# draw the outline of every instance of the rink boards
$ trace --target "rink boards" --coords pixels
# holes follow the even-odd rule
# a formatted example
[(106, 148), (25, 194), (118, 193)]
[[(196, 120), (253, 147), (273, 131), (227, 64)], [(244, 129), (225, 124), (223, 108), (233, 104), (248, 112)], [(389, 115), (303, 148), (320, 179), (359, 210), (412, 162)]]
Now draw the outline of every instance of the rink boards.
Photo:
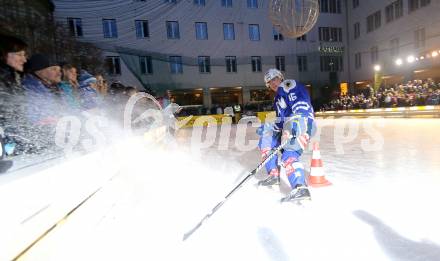
[(70, 214), (80, 207), (98, 192), (110, 181), (119, 174), (124, 162), (131, 155), (127, 153), (134, 144), (146, 145), (159, 142), (163, 137), (163, 128), (157, 128), (146, 133), (142, 136), (123, 140), (104, 149), (86, 154), (62, 156), (0, 175), (0, 204), (1, 208), (0, 223), (0, 260), (17, 260), (30, 248), (68, 218)]
[(323, 117), (333, 116), (336, 117), (348, 116), (359, 117), (380, 116), (385, 117), (408, 118), (426, 117), (429, 118), (436, 117), (434, 118), (440, 117), (440, 106), (415, 106), (413, 107), (404, 107), (386, 108), (368, 109), (364, 109), (342, 110), (332, 111), (316, 112), (316, 116)]
[(117, 174), (119, 161), (115, 158), (107, 164), (95, 164), (101, 161), (102, 157), (115, 157), (114, 153), (95, 152), (84, 156), (69, 160), (49, 168), (38, 170), (39, 166), (27, 168), (23, 171), (8, 173), (8, 175), (13, 175), (17, 178), (0, 183), (0, 204), (2, 208), (2, 214), (0, 218), (0, 243), (1, 247), (0, 260), (12, 260), (17, 257), (40, 238), (46, 234), (65, 218), (76, 208), (84, 202), (100, 188), (106, 180)]

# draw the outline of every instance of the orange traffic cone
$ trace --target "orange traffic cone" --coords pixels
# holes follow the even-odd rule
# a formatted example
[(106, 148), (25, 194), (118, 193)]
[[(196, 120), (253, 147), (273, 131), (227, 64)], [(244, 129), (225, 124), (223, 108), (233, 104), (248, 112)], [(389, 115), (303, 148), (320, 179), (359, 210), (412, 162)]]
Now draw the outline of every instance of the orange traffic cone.
[(319, 149), (319, 143), (315, 142), (313, 145), (312, 159), (311, 161), (310, 174), (308, 180), (308, 184), (313, 187), (319, 187), (331, 185), (331, 183), (325, 178), (322, 160), (321, 159), (321, 155)]

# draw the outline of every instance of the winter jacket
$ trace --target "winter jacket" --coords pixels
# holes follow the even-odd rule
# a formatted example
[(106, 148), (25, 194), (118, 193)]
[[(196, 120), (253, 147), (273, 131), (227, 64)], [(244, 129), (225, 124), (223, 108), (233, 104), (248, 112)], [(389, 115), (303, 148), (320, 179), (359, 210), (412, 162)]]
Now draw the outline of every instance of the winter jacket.
[(25, 90), (27, 111), (27, 117), (30, 122), (37, 125), (51, 125), (56, 124), (56, 120), (62, 115), (61, 110), (64, 109), (59, 90), (56, 86), (48, 86), (43, 83), (39, 78), (32, 74), (26, 74), (22, 82), (23, 86)]
[(65, 104), (68, 104), (71, 110), (75, 111), (79, 110), (80, 106), (78, 97), (77, 96), (75, 91), (72, 86), (69, 82), (64, 81), (58, 84), (58, 86), (61, 91), (61, 95), (63, 100)]
[(40, 142), (35, 142), (36, 138), (41, 131), (33, 126), (27, 119), (27, 114), (26, 109), (27, 101), (24, 88), (22, 87), (19, 74), (12, 68), (4, 64), (0, 64), (0, 127), (3, 131), (5, 143), (14, 144), (14, 154), (31, 153), (35, 151), (37, 147), (42, 147), (37, 144)]
[(0, 62), (0, 126), (4, 131), (7, 134), (9, 130), (18, 128), (20, 126), (26, 124), (24, 107), (25, 103), (24, 91), (20, 83), (20, 75), (12, 68)]

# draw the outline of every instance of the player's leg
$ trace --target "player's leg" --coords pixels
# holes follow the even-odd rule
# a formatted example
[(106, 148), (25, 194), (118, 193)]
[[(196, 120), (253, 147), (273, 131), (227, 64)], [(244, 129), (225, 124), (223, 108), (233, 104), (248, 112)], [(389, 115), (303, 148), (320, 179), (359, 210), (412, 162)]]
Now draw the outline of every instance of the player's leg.
[[(273, 125), (269, 124), (264, 124), (256, 131), (260, 136), (258, 146), (261, 153), (262, 159), (265, 159), (273, 148), (279, 146), (279, 137), (280, 137), (279, 133), (273, 130)], [(279, 171), (277, 161), (278, 163), (278, 156), (276, 155), (268, 161), (265, 166), (268, 175), (266, 179), (259, 182), (258, 181), (258, 185), (269, 186), (279, 184)]]
[(299, 160), (304, 148), (308, 145), (309, 138), (312, 134), (313, 124), (313, 120), (308, 118), (301, 117), (292, 122), (283, 129), (291, 132), (293, 137), (291, 142), (286, 146), (282, 156), (282, 160), (286, 175), (292, 190), (282, 201), (310, 198), (310, 193), (307, 187), (304, 166)]

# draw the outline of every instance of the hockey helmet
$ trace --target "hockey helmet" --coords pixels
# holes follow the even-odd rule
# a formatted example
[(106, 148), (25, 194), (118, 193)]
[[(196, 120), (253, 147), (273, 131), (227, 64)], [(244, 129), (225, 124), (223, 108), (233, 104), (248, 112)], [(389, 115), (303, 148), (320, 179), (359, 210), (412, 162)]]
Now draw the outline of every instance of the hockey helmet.
[(283, 75), (279, 70), (272, 68), (273, 69), (269, 69), (264, 76), (264, 80), (267, 88), (268, 87), (269, 89), (269, 82), (275, 78), (277, 77), (282, 81), (284, 80), (284, 76)]

